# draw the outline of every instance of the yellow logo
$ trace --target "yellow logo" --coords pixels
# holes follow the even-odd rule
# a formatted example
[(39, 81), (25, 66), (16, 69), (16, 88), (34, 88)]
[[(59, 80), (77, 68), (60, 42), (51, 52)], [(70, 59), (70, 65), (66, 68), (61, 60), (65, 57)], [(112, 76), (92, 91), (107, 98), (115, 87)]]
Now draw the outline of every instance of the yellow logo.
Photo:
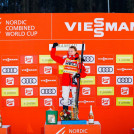
[(63, 67), (63, 65), (59, 65), (59, 74), (63, 74), (64, 65)]
[(95, 76), (86, 76), (85, 78), (81, 78), (80, 84), (83, 85), (95, 85)]
[(18, 88), (2, 88), (2, 96), (19, 96), (19, 92)]
[(21, 107), (34, 107), (38, 106), (38, 98), (21, 98)]
[(114, 95), (114, 87), (97, 87), (97, 95)]
[(47, 63), (57, 63), (49, 56), (51, 55), (39, 55), (39, 62), (40, 64)]
[(116, 55), (116, 63), (133, 63), (133, 55)]
[(116, 100), (116, 106), (133, 106), (133, 97), (117, 97)]

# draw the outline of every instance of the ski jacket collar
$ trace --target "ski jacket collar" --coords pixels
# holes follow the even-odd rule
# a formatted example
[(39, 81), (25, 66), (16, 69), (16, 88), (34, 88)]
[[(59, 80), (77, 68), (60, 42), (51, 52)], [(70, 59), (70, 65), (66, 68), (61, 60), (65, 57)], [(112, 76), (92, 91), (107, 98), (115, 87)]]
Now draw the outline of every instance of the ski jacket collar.
[(74, 56), (72, 55), (67, 54), (67, 58), (69, 58), (71, 60), (78, 60), (79, 58), (79, 54), (77, 52)]

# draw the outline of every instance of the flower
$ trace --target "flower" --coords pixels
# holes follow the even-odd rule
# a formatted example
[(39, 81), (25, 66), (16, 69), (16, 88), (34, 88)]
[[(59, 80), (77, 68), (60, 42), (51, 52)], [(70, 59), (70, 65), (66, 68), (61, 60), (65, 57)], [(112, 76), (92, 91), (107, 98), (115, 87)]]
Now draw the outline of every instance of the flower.
[(66, 118), (67, 114), (67, 113), (65, 113), (64, 115)]
[(60, 112), (60, 116), (63, 116), (64, 114), (64, 112)]
[(70, 115), (70, 112), (67, 112), (67, 115)]
[(64, 110), (60, 112), (59, 117), (60, 115), (61, 120), (71, 120), (71, 113), (67, 110), (64, 109)]

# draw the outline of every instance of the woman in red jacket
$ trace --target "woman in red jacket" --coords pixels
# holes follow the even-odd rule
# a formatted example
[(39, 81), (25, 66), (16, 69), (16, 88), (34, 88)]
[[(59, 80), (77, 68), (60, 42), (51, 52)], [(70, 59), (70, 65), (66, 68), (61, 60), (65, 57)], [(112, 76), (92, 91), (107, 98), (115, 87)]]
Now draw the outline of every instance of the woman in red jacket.
[[(56, 48), (58, 45), (58, 43), (54, 43), (51, 51), (51, 58), (58, 63), (62, 64), (63, 65), (63, 69), (62, 84), (62, 91), (63, 105), (63, 109), (67, 109), (68, 111), (68, 101), (69, 97), (70, 89), (72, 89), (72, 105), (75, 106), (76, 89), (77, 87), (77, 78), (82, 78), (86, 77), (85, 68), (83, 65), (81, 66), (79, 55), (77, 52), (77, 50), (75, 46), (73, 46), (69, 47), (67, 57), (65, 58), (61, 57), (56, 55)], [(79, 68), (80, 70), (82, 66), (82, 70), (80, 74), (79, 72)]]

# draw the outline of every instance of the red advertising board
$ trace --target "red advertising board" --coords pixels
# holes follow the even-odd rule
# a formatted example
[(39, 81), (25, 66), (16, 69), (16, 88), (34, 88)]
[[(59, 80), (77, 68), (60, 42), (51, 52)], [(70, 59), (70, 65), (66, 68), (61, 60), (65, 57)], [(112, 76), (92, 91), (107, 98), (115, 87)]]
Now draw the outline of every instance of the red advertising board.
[[(84, 65), (86, 68), (87, 77), (82, 79), (80, 91), (79, 106), (80, 106), (79, 113), (79, 119), (84, 119), (88, 120), (89, 109), (91, 104), (93, 105), (93, 109), (95, 120), (98, 120), (102, 125), (102, 134), (128, 134), (134, 123), (133, 116), (134, 112), (133, 101), (134, 94), (133, 89), (133, 80), (134, 72), (133, 74), (134, 36), (134, 25), (133, 18), (134, 14), (122, 14), (88, 13), (42, 13), (40, 14), (35, 13), (31, 14), (0, 14), (0, 23), (0, 66), (1, 64), (0, 75), (1, 79), (0, 84), (0, 108), (3, 119), (3, 124), (10, 124), (12, 127), (12, 134), (24, 134), (28, 133), (39, 134), (39, 133), (43, 134), (42, 128), (46, 120), (45, 113), (51, 106), (60, 112), (62, 108), (62, 85), (61, 83), (64, 66), (61, 65), (53, 61), (50, 56), (51, 47), (54, 42), (58, 42), (59, 45), (56, 49), (56, 55), (65, 56), (67, 55), (68, 47), (74, 45), (77, 49), (80, 55), (82, 41), (85, 45), (84, 52)], [(70, 92), (69, 105), (69, 110), (71, 107), (71, 94)], [(127, 124), (123, 122), (129, 122)]]

